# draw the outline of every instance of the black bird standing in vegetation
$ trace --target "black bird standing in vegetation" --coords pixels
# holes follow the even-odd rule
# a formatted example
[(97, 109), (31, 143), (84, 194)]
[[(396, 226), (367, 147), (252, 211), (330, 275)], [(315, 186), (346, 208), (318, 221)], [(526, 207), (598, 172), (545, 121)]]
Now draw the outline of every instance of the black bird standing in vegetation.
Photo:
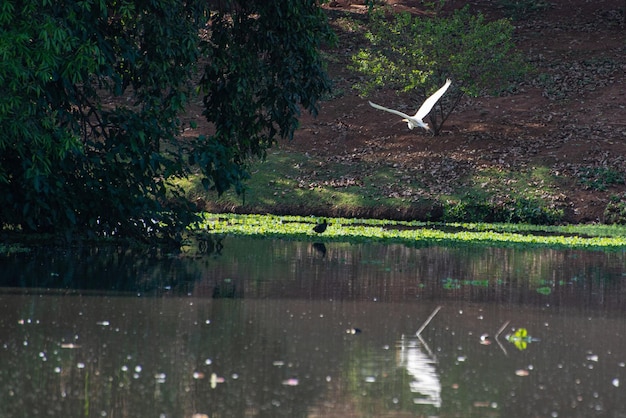
[(323, 220), (322, 223), (320, 223), (313, 227), (313, 231), (319, 234), (324, 233), (327, 228), (328, 224), (326, 220)]

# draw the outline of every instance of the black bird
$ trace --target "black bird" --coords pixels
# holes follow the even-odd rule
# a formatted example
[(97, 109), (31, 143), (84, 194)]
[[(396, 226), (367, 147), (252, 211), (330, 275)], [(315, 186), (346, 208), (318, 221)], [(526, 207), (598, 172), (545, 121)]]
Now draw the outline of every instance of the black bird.
[(324, 233), (327, 228), (328, 224), (326, 220), (323, 220), (322, 223), (320, 223), (316, 225), (313, 227), (313, 231), (319, 234)]

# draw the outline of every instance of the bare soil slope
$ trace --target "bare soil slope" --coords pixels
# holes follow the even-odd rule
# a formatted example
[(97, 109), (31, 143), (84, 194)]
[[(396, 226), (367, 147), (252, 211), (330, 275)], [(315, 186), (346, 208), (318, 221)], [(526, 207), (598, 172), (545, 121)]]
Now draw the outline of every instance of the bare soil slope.
[[(585, 183), (581, 180), (589, 177), (626, 172), (626, 29), (623, 23), (623, 0), (572, 0), (555, 2), (547, 11), (516, 22), (516, 42), (536, 68), (537, 74), (515, 94), (504, 97), (467, 98), (449, 118), (440, 137), (434, 137), (423, 131), (408, 131), (406, 124), (370, 107), (352, 88), (356, 76), (345, 69), (350, 56), (358, 47), (359, 37), (340, 31), (340, 44), (332, 56), (345, 57), (345, 62), (334, 62), (329, 69), (340, 95), (323, 103), (317, 119), (305, 115), (294, 140), (285, 147), (321, 158), (368, 161), (373, 169), (381, 164), (423, 176), (424, 196), (450, 193), (473, 172), (485, 169), (519, 171), (542, 167), (561, 180), (547, 198), (564, 208), (569, 222), (602, 222), (604, 210), (610, 198), (626, 191), (626, 186), (612, 182), (602, 187), (594, 187), (592, 178)], [(365, 5), (336, 0), (327, 6), (333, 20), (365, 13)], [(420, 0), (390, 0), (396, 9), (418, 14), (427, 13)], [(503, 11), (494, 6), (497, 1), (469, 1), (473, 10), (479, 10), (491, 17), (500, 17)], [(381, 91), (372, 100), (395, 108), (402, 107), (401, 98), (391, 91)]]

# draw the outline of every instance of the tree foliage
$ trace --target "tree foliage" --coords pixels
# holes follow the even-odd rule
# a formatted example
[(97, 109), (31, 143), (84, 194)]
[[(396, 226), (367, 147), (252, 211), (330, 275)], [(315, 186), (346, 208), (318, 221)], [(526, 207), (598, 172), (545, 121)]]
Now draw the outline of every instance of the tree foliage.
[(395, 89), (400, 93), (411, 93), (418, 105), (430, 94), (442, 86), (446, 78), (451, 78), (454, 84), (430, 116), (433, 131), (438, 134), (447, 117), (454, 108), (463, 94), (474, 96), (485, 93), (497, 93), (509, 87), (511, 81), (523, 75), (527, 68), (521, 55), (515, 51), (513, 39), (513, 26), (505, 19), (487, 22), (481, 14), (472, 15), (467, 7), (456, 11), (449, 17), (413, 17), (408, 13), (386, 14), (383, 8), (372, 11), (366, 36), (370, 42), (369, 46), (357, 52), (353, 57), (353, 68), (367, 75), (367, 79), (357, 86), (363, 94), (368, 94), (377, 88), (388, 87)]
[[(205, 184), (222, 192), (233, 184), (240, 189), (248, 157), (263, 154), (278, 136), (291, 137), (300, 105), (314, 111), (317, 98), (329, 88), (316, 48), (331, 33), (315, 1), (278, 1), (220, 2), (164, 0), (85, 0), (81, 1), (5, 0), (0, 6), (0, 216), (0, 224), (14, 224), (33, 231), (87, 231), (102, 235), (161, 235), (186, 222), (190, 208), (169, 183), (174, 178), (187, 175), (196, 163), (206, 175)], [(198, 61), (205, 64), (200, 86), (205, 93), (205, 117), (215, 125), (215, 135), (182, 141), (180, 115), (196, 87)]]
[(248, 175), (246, 163), (251, 156), (264, 157), (267, 149), (273, 145), (277, 138), (291, 138), (297, 126), (301, 107), (315, 114), (317, 100), (330, 89), (330, 82), (325, 73), (318, 49), (324, 41), (332, 42), (334, 36), (316, 0), (271, 1), (259, 0), (242, 2), (233, 7), (212, 13), (209, 20), (210, 36), (203, 44), (203, 55), (207, 60), (200, 85), (204, 94), (205, 116), (215, 127), (215, 134), (199, 145), (195, 151), (195, 159), (207, 176), (207, 183), (221, 193), (233, 184), (240, 192)]

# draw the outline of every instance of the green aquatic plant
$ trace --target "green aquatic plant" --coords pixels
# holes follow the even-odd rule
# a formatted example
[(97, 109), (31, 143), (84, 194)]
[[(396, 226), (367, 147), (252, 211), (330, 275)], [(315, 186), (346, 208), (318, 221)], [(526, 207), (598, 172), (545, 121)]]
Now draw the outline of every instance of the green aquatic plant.
[(30, 252), (30, 248), (29, 248), (17, 243), (12, 243), (14, 244), (0, 244), (0, 254), (5, 255), (9, 255), (17, 253), (21, 253)]
[(204, 213), (201, 222), (191, 227), (196, 231), (203, 230), (210, 234), (242, 235), (312, 241), (372, 242), (399, 243), (415, 246), (440, 245), (462, 245), (515, 246), (588, 249), (599, 250), (626, 250), (626, 227), (599, 225), (596, 229), (589, 225), (569, 226), (543, 226), (508, 224), (448, 224), (423, 222), (391, 221), (376, 219), (337, 218), (327, 219), (329, 225), (323, 235), (316, 234), (312, 228), (321, 221), (319, 217), (262, 215), (220, 214)]
[(536, 289), (537, 292), (543, 295), (548, 295), (552, 293), (552, 288), (548, 286), (544, 286)]
[(508, 335), (507, 334), (506, 338), (509, 342), (513, 344), (521, 351), (525, 350), (529, 343), (539, 341), (539, 339), (530, 336), (526, 328), (518, 328), (514, 334)]

